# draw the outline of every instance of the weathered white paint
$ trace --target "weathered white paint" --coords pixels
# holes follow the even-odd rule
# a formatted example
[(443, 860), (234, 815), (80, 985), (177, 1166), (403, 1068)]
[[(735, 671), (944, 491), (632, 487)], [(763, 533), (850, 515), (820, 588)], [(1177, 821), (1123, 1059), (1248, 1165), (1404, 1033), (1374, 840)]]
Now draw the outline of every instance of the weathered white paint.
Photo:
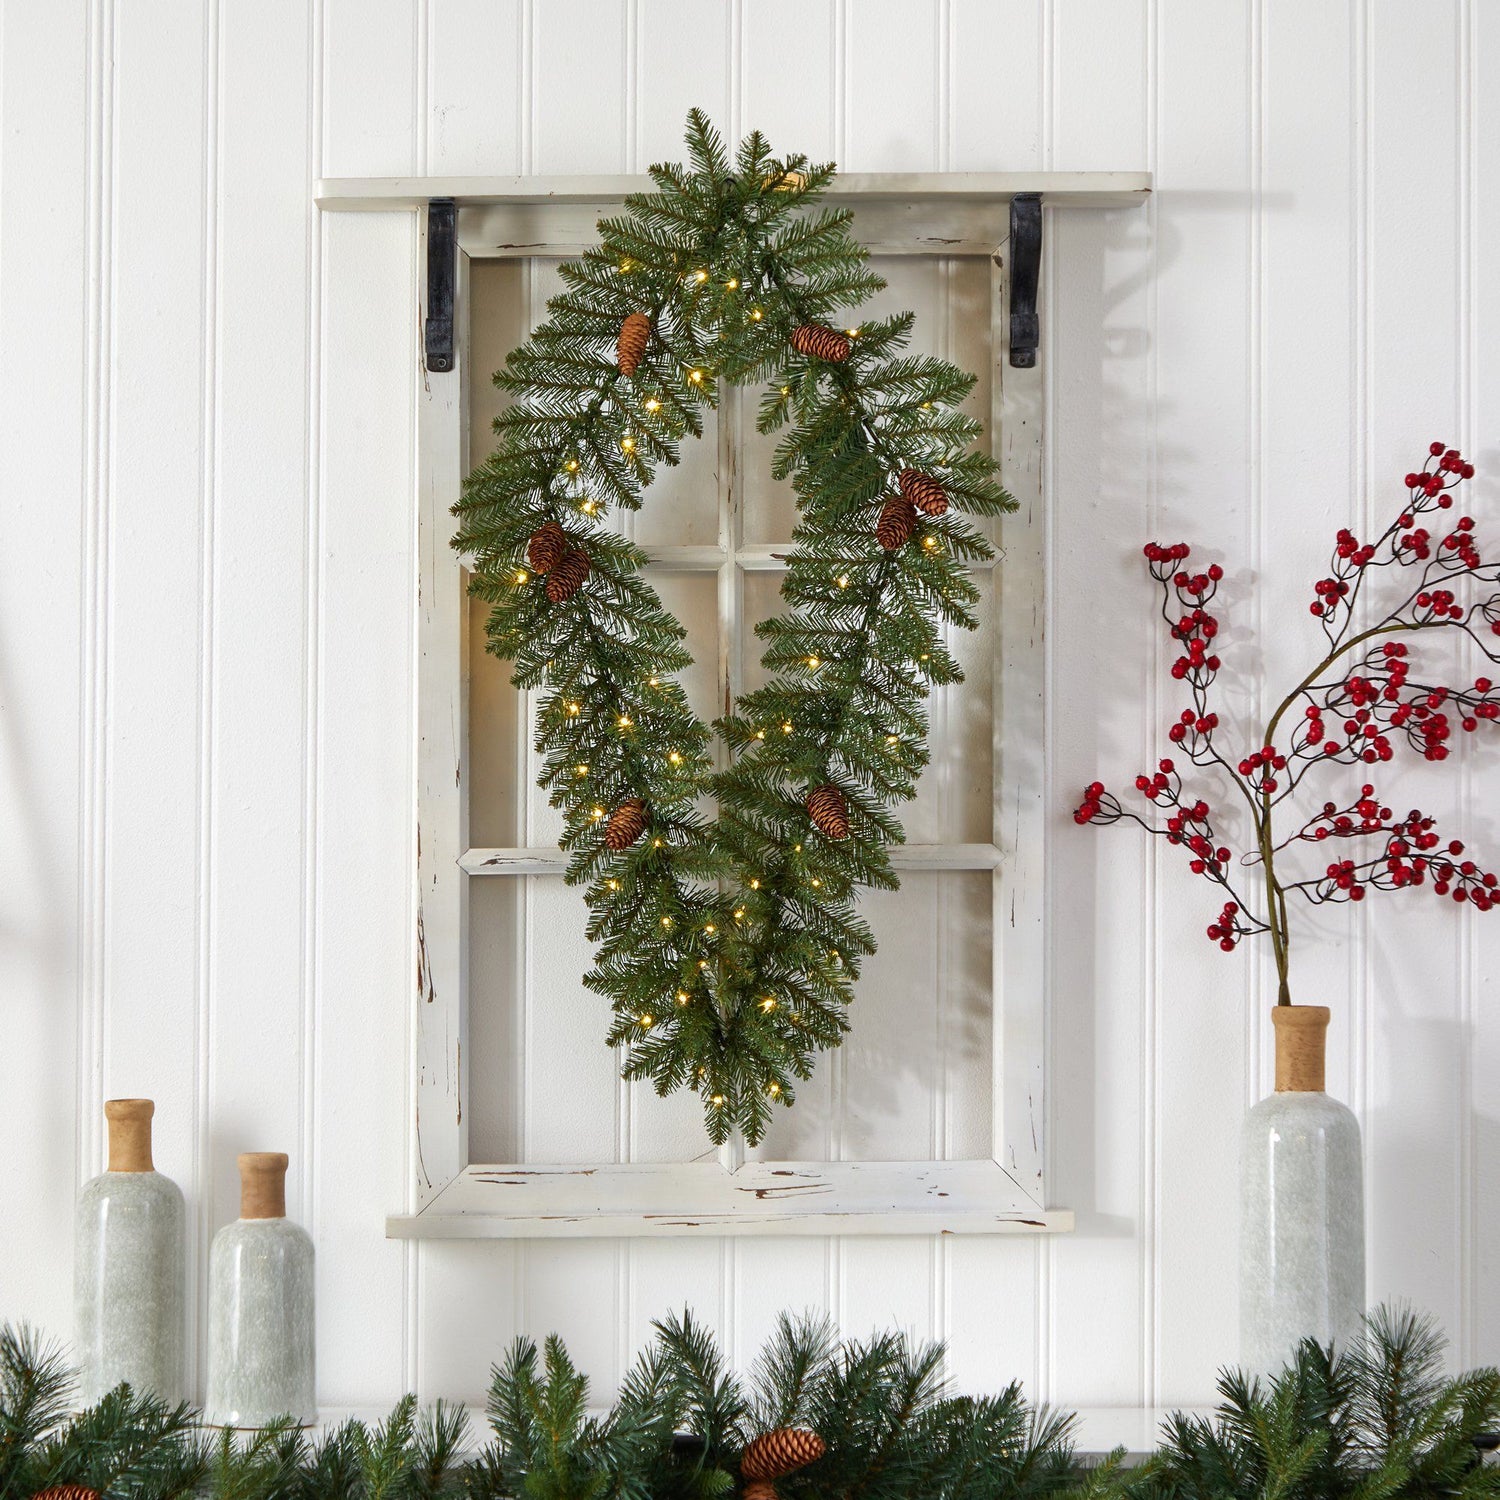
[[(1413, 454), (1434, 436), (1462, 442), (1494, 473), (1500, 376), (1500, 14), (1476, 0), (1362, 0), (1306, 6), (1166, 0), (325, 0), (150, 8), (64, 0), (0, 10), (0, 758), (0, 1070), (15, 1135), (0, 1227), (2, 1312), (67, 1329), (71, 1198), (102, 1163), (101, 1099), (140, 1092), (158, 1099), (158, 1161), (188, 1192), (198, 1297), (210, 1231), (232, 1215), (235, 1151), (288, 1148), (293, 1209), (318, 1239), (321, 1400), (378, 1406), (404, 1387), (473, 1400), (510, 1332), (562, 1330), (606, 1394), (655, 1314), (690, 1301), (747, 1362), (781, 1307), (829, 1307), (852, 1333), (892, 1321), (951, 1338), (954, 1377), (977, 1389), (1019, 1376), (1061, 1402), (1150, 1405), (1203, 1398), (1234, 1345), (1235, 1142), (1240, 1112), (1268, 1083), (1265, 962), (1217, 954), (1202, 937), (1208, 898), (1162, 850), (1073, 828), (1067, 802), (1098, 771), (1125, 779), (1160, 754), (1158, 727), (1174, 707), (1137, 551), (1144, 539), (1189, 537), (1231, 565), (1225, 604), (1237, 650), (1257, 630), (1280, 676), (1307, 644), (1298, 622), (1333, 529), (1384, 513)], [(1043, 487), (1050, 509), (1046, 787), (1050, 1192), (1079, 1215), (1068, 1236), (415, 1244), (386, 1241), (382, 1217), (405, 1199), (412, 933), (415, 512), (414, 231), (317, 213), (313, 186), (330, 177), (630, 173), (674, 152), (689, 104), (856, 171), (1151, 170), (1150, 209), (1054, 216), (1043, 277)], [(1394, 900), (1315, 919), (1298, 954), (1302, 992), (1335, 1007), (1331, 1078), (1366, 1132), (1370, 1295), (1409, 1297), (1440, 1317), (1465, 1360), (1500, 1359), (1500, 928), (1430, 902)], [(1403, 775), (1391, 795), (1426, 804), (1493, 850), (1494, 749), (1465, 751), (1461, 778)]]
[[(827, 201), (868, 203), (884, 201), (921, 235), (921, 200), (971, 199), (992, 209), (995, 202), (1021, 193), (1041, 193), (1047, 207), (1125, 208), (1142, 205), (1150, 190), (1149, 172), (1040, 172), (846, 173), (838, 175), (825, 194)], [(429, 177), (331, 178), (316, 183), (315, 200), (324, 209), (375, 211), (424, 206), (434, 197), (457, 199), (461, 205), (582, 205), (593, 212), (633, 192), (653, 191), (653, 181), (645, 174), (502, 177), (454, 177), (435, 174)], [(592, 227), (592, 216), (581, 227)]]
[(1036, 1208), (1021, 1182), (993, 1161), (807, 1163), (757, 1160), (727, 1172), (718, 1161), (649, 1164), (468, 1166), (419, 1214), (390, 1216), (386, 1232), (400, 1239), (698, 1238), (727, 1235), (783, 1236), (981, 1234), (1021, 1234), (1072, 1229), (1072, 1212)]

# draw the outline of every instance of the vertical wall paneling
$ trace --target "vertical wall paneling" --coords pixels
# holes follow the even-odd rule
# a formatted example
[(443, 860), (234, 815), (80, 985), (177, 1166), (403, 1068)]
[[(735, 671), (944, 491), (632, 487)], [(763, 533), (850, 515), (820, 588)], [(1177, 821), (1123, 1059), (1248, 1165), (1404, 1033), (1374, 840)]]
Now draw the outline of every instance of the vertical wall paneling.
[[(1500, 114), (1486, 82), (1500, 65), (1500, 19), (1487, 6), (1469, 5), (1460, 61), (1467, 71), (1471, 132), (1468, 164), (1469, 304), (1466, 309), (1469, 356), (1469, 383), (1465, 441), (1482, 468), (1475, 487), (1488, 515), (1497, 502), (1496, 441), (1484, 418), (1500, 400), (1500, 365), (1492, 339), (1481, 336), (1500, 316), (1495, 247), (1500, 244), (1495, 195), (1485, 190), (1491, 174), (1500, 168)], [(1463, 1196), (1469, 1215), (1467, 1272), (1463, 1288), (1467, 1345), (1459, 1353), (1468, 1362), (1491, 1358), (1500, 1344), (1500, 1304), (1487, 1290), (1500, 1283), (1500, 1198), (1491, 1188), (1500, 1172), (1500, 1129), (1493, 1080), (1500, 1076), (1500, 1008), (1500, 935), (1483, 923), (1474, 923), (1469, 997), (1470, 1023), (1464, 1042), (1469, 1076), (1469, 1161)], [(1484, 778), (1494, 775), (1494, 750), (1475, 752), (1471, 784), (1482, 809)], [(1478, 847), (1493, 850), (1500, 831), (1493, 816), (1478, 815), (1469, 823)]]
[(428, 93), (425, 73), (419, 67), (419, 0), (324, 0), (320, 14), (323, 102), (321, 169), (324, 175), (373, 175), (396, 172), (409, 173), (420, 169), (418, 105)]
[[(1338, 525), (1367, 529), (1399, 499), (1398, 478), (1434, 436), (1475, 450), (1483, 505), (1495, 502), (1493, 188), (1500, 179), (1500, 27), (1481, 0), (1194, 7), (1179, 0), (733, 0), (720, 8), (672, 0), (303, 0), (265, 15), (239, 0), (169, 12), (65, 0), (0, 10), (0, 505), (7, 531), (0, 590), (0, 972), (0, 1053), (24, 1145), (10, 1200), (64, 1242), (76, 1180), (102, 1163), (101, 1099), (125, 1091), (157, 1097), (159, 1160), (190, 1194), (197, 1302), (209, 1233), (235, 1210), (234, 1153), (280, 1143), (293, 1154), (292, 1202), (318, 1236), (322, 1399), (379, 1406), (405, 1385), (474, 1400), (511, 1332), (563, 1330), (606, 1396), (657, 1314), (689, 1302), (748, 1362), (784, 1307), (830, 1308), (852, 1333), (892, 1319), (951, 1339), (951, 1371), (972, 1389), (1023, 1376), (1063, 1403), (1197, 1400), (1234, 1343), (1234, 1145), (1240, 1108), (1266, 1085), (1271, 963), (1215, 953), (1201, 934), (1210, 904), (1174, 858), (1120, 832), (1075, 829), (1067, 804), (1097, 772), (1128, 777), (1154, 760), (1174, 700), (1138, 547), (1181, 536), (1225, 563), (1226, 658), (1263, 659), (1270, 684), (1304, 658), (1304, 594)], [(1079, 1228), (1049, 1243), (786, 1243), (400, 1247), (381, 1238), (382, 1216), (403, 1203), (414, 978), (414, 434), (419, 408), (416, 225), (405, 215), (317, 219), (308, 198), (317, 175), (619, 171), (674, 153), (688, 106), (857, 168), (1154, 168), (1158, 192), (1149, 212), (1049, 217), (1043, 279), (1042, 492), (1048, 515), (1046, 751), (1050, 1185)], [(1394, 899), (1310, 915), (1296, 957), (1297, 995), (1335, 1008), (1331, 1077), (1366, 1127), (1371, 1295), (1412, 1297), (1455, 1334), (1466, 1362), (1498, 1358), (1495, 934), (1436, 901)], [(527, 1044), (600, 1070), (605, 1094), (569, 1114), (523, 1086), (487, 1114), (484, 1128), (588, 1153), (657, 1152), (673, 1129), (609, 1081), (610, 1061), (531, 976)], [(1454, 775), (1404, 767), (1381, 788), (1493, 852), (1495, 746), (1474, 743)], [(1, 1313), (69, 1329), (68, 1260), (19, 1255), (0, 1234)], [(829, 1129), (960, 1128), (947, 1100), (902, 1097), (888, 1118)], [(549, 897), (535, 880), (515, 920), (546, 921)], [(1266, 704), (1231, 690), (1227, 710), (1249, 722)], [(852, 1052), (828, 1097), (859, 1085)]]
[(948, 0), (946, 80), (944, 131), (949, 151), (943, 170), (1022, 170), (1041, 167), (1042, 25), (1045, 7), (1029, 0)]
[[(204, 823), (212, 798), (205, 767), (205, 514), (203, 492), (207, 398), (205, 229), (215, 135), (207, 117), (212, 66), (210, 12), (196, 9), (167, 17), (123, 10), (113, 20), (108, 402), (108, 443), (102, 480), (108, 491), (107, 651), (104, 657), (102, 909), (105, 1016), (102, 1078), (106, 1095), (145, 1095), (159, 1100), (154, 1133), (157, 1163), (187, 1192), (200, 1231), (204, 1209), (198, 1079), (203, 1059)], [(189, 1274), (190, 1291), (201, 1291), (201, 1277)]]
[[(707, 7), (684, 0), (651, 1), (638, 5), (634, 43), (635, 91), (632, 126), (635, 158), (627, 164), (630, 170), (642, 171), (652, 162), (679, 158), (684, 120), (691, 107), (704, 109), (730, 139), (740, 129), (731, 116), (735, 59), (731, 35), (742, 11), (738, 3)], [(772, 142), (778, 150), (797, 149), (773, 135)]]
[[(1262, 8), (1262, 139), (1260, 152), (1258, 329), (1260, 342), (1253, 518), (1257, 531), (1254, 565), (1258, 579), (1285, 578), (1287, 588), (1306, 591), (1323, 570), (1337, 528), (1358, 522), (1361, 470), (1351, 415), (1358, 397), (1356, 336), (1361, 307), (1357, 227), (1362, 208), (1355, 158), (1362, 122), (1352, 68), (1329, 76), (1317, 58), (1354, 55), (1353, 12), (1335, 7), (1294, 18), (1278, 6)], [(1336, 1092), (1359, 1109), (1364, 1097), (1357, 1036), (1365, 993), (1352, 957), (1350, 910), (1300, 908), (1291, 979), (1294, 999), (1331, 1005), (1329, 1074)], [(1261, 720), (1283, 694), (1314, 661), (1325, 640), (1309, 614), (1284, 626), (1270, 589), (1259, 585), (1241, 608), (1263, 658), (1266, 689), (1255, 706)], [(1259, 1096), (1271, 1086), (1274, 1052), (1269, 1023), (1276, 971), (1267, 953), (1249, 1001), (1253, 1028), (1249, 1093)], [(1307, 783), (1313, 795), (1334, 794), (1336, 776)], [(1296, 270), (1314, 263), (1324, 268), (1315, 285)]]
[[(1155, 207), (1155, 299), (1151, 356), (1154, 375), (1152, 522), (1163, 540), (1187, 539), (1202, 562), (1222, 559), (1239, 579), (1253, 556), (1252, 502), (1259, 298), (1255, 192), (1260, 42), (1255, 1), (1210, 7), (1160, 0), (1155, 20), (1156, 168), (1173, 188)], [(1211, 1385), (1217, 1369), (1238, 1338), (1236, 1283), (1238, 1113), (1222, 1103), (1244, 1099), (1244, 997), (1253, 965), (1221, 954), (1203, 935), (1217, 893), (1190, 881), (1177, 849), (1160, 849), (1155, 1040), (1160, 1068), (1176, 1068), (1175, 1076), (1158, 1075), (1155, 1144), (1159, 1224), (1156, 1382), (1162, 1401), (1178, 1401)], [(1166, 754), (1165, 726), (1187, 703), (1156, 657), (1154, 754)], [(1152, 611), (1154, 593), (1136, 544), (1131, 562), (1133, 607)], [(1191, 778), (1223, 819), (1234, 817), (1230, 789), (1205, 774)], [(1256, 626), (1233, 587), (1220, 596), (1238, 639)], [(1224, 832), (1243, 848), (1243, 829), (1230, 822)]]
[[(63, 1332), (72, 1321), (68, 1245), (76, 1177), (96, 1162), (88, 1120), (96, 1114), (99, 1091), (88, 1028), (92, 1025), (90, 832), (85, 823), (94, 772), (90, 691), (100, 493), (91, 448), (100, 421), (96, 279), (104, 226), (97, 194), (105, 170), (99, 131), (90, 109), (91, 47), (103, 19), (80, 0), (72, 4), (0, 10), (0, 245), (0, 448), (6, 455), (0, 502), (7, 545), (0, 554), (0, 782), (10, 794), (0, 794), (0, 962), (5, 976), (0, 1035), (13, 1148), (6, 1212), (24, 1216), (28, 1232), (0, 1234), (0, 1287), (36, 1322)], [(38, 1243), (54, 1246), (48, 1277), (36, 1280)], [(56, 59), (56, 70), (36, 68), (38, 55)]]
[(516, 85), (522, 74), (525, 0), (442, 0), (427, 9), (427, 171), (435, 175), (496, 175), (524, 170), (521, 158), (523, 93)]
[[(1369, 17), (1369, 179), (1368, 412), (1369, 467), (1363, 524), (1372, 528), (1402, 501), (1401, 479), (1430, 439), (1453, 441), (1460, 424), (1459, 253), (1459, 7), (1404, 3), (1372, 7)], [(1368, 918), (1369, 1033), (1372, 1049), (1368, 1104), (1369, 1284), (1373, 1297), (1403, 1296), (1428, 1308), (1450, 1331), (1460, 1327), (1460, 1167), (1463, 1131), (1456, 1110), (1463, 1064), (1460, 988), (1463, 978), (1462, 916), (1452, 909), (1392, 905)], [(1449, 767), (1411, 767), (1409, 762), (1379, 781), (1384, 795), (1404, 808), (1420, 805), (1454, 830), (1460, 821), (1459, 780)], [(1456, 675), (1454, 646), (1441, 640), (1414, 648), (1438, 681)], [(1420, 233), (1411, 234), (1384, 207), (1393, 204), (1419, 205)], [(1401, 98), (1413, 74), (1433, 80), (1415, 98)], [(1435, 1233), (1412, 1234), (1414, 1223), (1433, 1226)], [(1426, 916), (1425, 941), (1416, 935)]]
[(226, 3), (218, 14), (218, 195), (214, 239), (215, 398), (211, 472), (203, 493), (213, 541), (208, 645), (211, 655), (208, 996), (205, 1227), (210, 1231), (238, 1215), (237, 1152), (284, 1149), (294, 1156), (291, 1203), (297, 1208), (303, 1172), (302, 1070), (294, 1065), (303, 1043), (304, 803), (308, 508), (308, 361), (310, 240), (319, 227), (302, 193), (312, 104), (304, 65), (285, 92), (266, 91), (264, 80), (288, 55), (305, 59), (311, 16), (306, 4), (267, 11)]
[[(1087, 1228), (1050, 1250), (1051, 1392), (1109, 1404), (1154, 1404), (1157, 1392), (1156, 1018), (1160, 990), (1154, 931), (1158, 890), (1151, 850), (1120, 831), (1077, 831), (1066, 812), (1079, 789), (1104, 769), (1150, 765), (1158, 736), (1156, 632), (1140, 574), (1139, 549), (1154, 524), (1155, 382), (1154, 203), (1144, 215), (1054, 216), (1045, 270), (1045, 490), (1054, 542), (1047, 577), (1049, 783), (1054, 789), (1048, 868), (1049, 978), (1053, 1193), (1089, 1216)], [(1044, 167), (1062, 169), (1112, 162), (1153, 167), (1152, 12), (1145, 4), (1109, 6), (1058, 0), (1044, 15), (1042, 67), (1046, 102)]]
[[(316, 1131), (320, 1396), (326, 1403), (355, 1404), (377, 1389), (398, 1389), (407, 1380), (405, 1248), (380, 1236), (381, 1213), (406, 1194), (410, 1011), (415, 957), (412, 870), (414, 866), (413, 644), (414, 634), (414, 382), (417, 374), (415, 217), (395, 214), (325, 223), (323, 369), (320, 438), (321, 535), (316, 894), (317, 1051), (314, 1102)], [(389, 309), (394, 316), (371, 318), (370, 308)]]

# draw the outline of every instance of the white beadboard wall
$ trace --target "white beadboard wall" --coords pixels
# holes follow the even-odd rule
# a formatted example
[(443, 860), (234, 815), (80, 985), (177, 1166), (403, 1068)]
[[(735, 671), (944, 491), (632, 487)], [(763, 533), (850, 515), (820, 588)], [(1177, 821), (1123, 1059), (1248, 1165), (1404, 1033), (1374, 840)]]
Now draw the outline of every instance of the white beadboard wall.
[[(1399, 476), (1432, 436), (1459, 442), (1499, 472), (1500, 163), (1500, 10), (1479, 0), (725, 0), (210, 0), (189, 4), (0, 0), (0, 1091), (8, 1127), (0, 1215), (0, 1315), (70, 1330), (71, 1199), (102, 1163), (101, 1100), (122, 1092), (156, 1097), (158, 1161), (189, 1193), (198, 1302), (211, 1232), (235, 1213), (238, 1149), (290, 1150), (292, 1205), (318, 1242), (320, 1395), (326, 1405), (380, 1405), (404, 1389), (473, 1399), (512, 1332), (562, 1330), (608, 1392), (654, 1315), (689, 1301), (747, 1362), (780, 1307), (829, 1306), (851, 1334), (893, 1321), (951, 1341), (954, 1377), (976, 1390), (1016, 1377), (1063, 1403), (1141, 1405), (1202, 1400), (1236, 1343), (1235, 1154), (1239, 1111), (1266, 1086), (1268, 963), (1205, 942), (1212, 895), (1136, 839), (1075, 830), (1069, 799), (1098, 769), (1125, 781), (1158, 754), (1155, 727), (1173, 708), (1138, 553), (1144, 539), (1190, 537), (1227, 561), (1231, 651), (1260, 640), (1282, 674), (1310, 644), (1304, 600), (1333, 530), (1391, 506)], [(676, 150), (688, 106), (859, 170), (1150, 168), (1159, 188), (1148, 211), (1054, 217), (1043, 271), (1050, 519), (1050, 1101), (1053, 1200), (1078, 1211), (1077, 1233), (1048, 1240), (415, 1246), (382, 1238), (382, 1215), (404, 1203), (411, 975), (415, 223), (405, 216), (318, 216), (309, 189), (320, 175), (632, 171)], [(1500, 929), (1424, 899), (1316, 918), (1317, 949), (1299, 955), (1300, 997), (1335, 1007), (1333, 1086), (1358, 1109), (1367, 1134), (1370, 1298), (1409, 1297), (1442, 1320), (1462, 1361), (1500, 1360)], [(1500, 749), (1461, 757), (1457, 776), (1406, 779), (1464, 835), (1500, 849)]]

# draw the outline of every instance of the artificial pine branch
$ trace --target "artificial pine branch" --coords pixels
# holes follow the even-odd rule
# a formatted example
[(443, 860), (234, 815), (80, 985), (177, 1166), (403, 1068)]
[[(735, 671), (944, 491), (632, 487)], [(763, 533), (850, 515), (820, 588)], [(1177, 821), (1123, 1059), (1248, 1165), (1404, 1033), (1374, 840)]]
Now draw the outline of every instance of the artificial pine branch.
[(25, 1324), (0, 1327), (0, 1500), (9, 1500), (32, 1492), (23, 1487), (24, 1466), (30, 1453), (66, 1416), (75, 1387), (74, 1375), (59, 1347), (45, 1342), (38, 1332)]
[(1162, 1448), (1147, 1467), (1145, 1500), (1388, 1500), (1437, 1500), (1438, 1496), (1492, 1497), (1500, 1493), (1500, 1467), (1481, 1462), (1475, 1441), (1500, 1422), (1500, 1373), (1485, 1368), (1451, 1380), (1440, 1376), (1443, 1342), (1430, 1322), (1402, 1309), (1379, 1308), (1368, 1316), (1362, 1337), (1347, 1350), (1333, 1350), (1305, 1340), (1286, 1367), (1268, 1381), (1227, 1370), (1219, 1379), (1220, 1404), (1213, 1418), (1172, 1417), (1164, 1428)]
[[(710, 1138), (762, 1137), (773, 1105), (791, 1103), (818, 1050), (839, 1044), (859, 967), (875, 943), (855, 904), (864, 886), (895, 887), (887, 849), (903, 836), (891, 808), (910, 798), (927, 759), (925, 699), (933, 686), (962, 679), (940, 628), (973, 628), (977, 593), (963, 565), (992, 556), (988, 542), (961, 518), (1014, 508), (976, 444), (982, 428), (958, 409), (975, 382), (945, 361), (905, 354), (912, 316), (868, 320), (852, 338), (828, 330), (883, 285), (849, 234), (849, 213), (810, 207), (834, 173), (799, 156), (778, 160), (756, 132), (731, 155), (697, 110), (687, 120), (688, 165), (652, 168), (655, 189), (599, 224), (603, 243), (561, 273), (566, 289), (549, 304), (549, 317), (495, 379), (516, 400), (495, 424), (501, 444), (465, 483), (456, 545), (472, 556), (474, 594), (490, 603), (489, 649), (512, 662), (517, 686), (542, 689), (536, 720), (542, 784), (562, 811), (570, 881), (585, 885), (597, 962), (584, 981), (612, 1004), (610, 1044), (626, 1046), (625, 1076), (701, 1093)], [(782, 591), (789, 613), (760, 627), (770, 680), (717, 723), (733, 759), (716, 773), (709, 735), (673, 679), (690, 661), (682, 629), (639, 575), (645, 555), (599, 525), (611, 507), (637, 509), (657, 464), (674, 462), (726, 385), (768, 379), (759, 427), (782, 430), (772, 475), (792, 480), (801, 509)], [(905, 470), (939, 474), (952, 510), (923, 519), (909, 545), (888, 552), (875, 535), (875, 516)], [(567, 592), (532, 575), (527, 549), (542, 531), (589, 561), (586, 581)], [(844, 801), (849, 823), (814, 827), (808, 793), (827, 785)], [(626, 319), (645, 317), (652, 334), (622, 370), (618, 337)], [(639, 803), (649, 818), (625, 837), (614, 811)], [(718, 802), (716, 822), (698, 812), (705, 798)]]
[(783, 1317), (745, 1380), (728, 1371), (713, 1335), (688, 1315), (663, 1320), (624, 1381), (613, 1409), (600, 1416), (588, 1408), (588, 1383), (559, 1340), (518, 1340), (495, 1372), (489, 1403), (491, 1439), (476, 1452), (467, 1451), (464, 1413), (441, 1404), (422, 1416), (409, 1396), (376, 1428), (350, 1420), (313, 1444), (289, 1422), (249, 1435), (223, 1431), (206, 1441), (187, 1408), (171, 1410), (121, 1387), (81, 1414), (64, 1415), (70, 1375), (34, 1335), (0, 1327), (0, 1431), (11, 1437), (0, 1496), (24, 1500), (53, 1485), (82, 1485), (108, 1500), (637, 1500), (711, 1500), (743, 1491), (742, 1458), (753, 1440), (790, 1428), (811, 1429), (825, 1445), (823, 1455), (775, 1481), (781, 1500), (1340, 1500), (1500, 1500), (1500, 1468), (1480, 1462), (1475, 1441), (1500, 1424), (1500, 1373), (1486, 1368), (1451, 1379), (1441, 1374), (1442, 1343), (1429, 1323), (1400, 1309), (1373, 1312), (1361, 1342), (1334, 1353), (1309, 1340), (1270, 1381), (1225, 1371), (1213, 1417), (1173, 1416), (1164, 1426), (1160, 1450), (1141, 1469), (1125, 1469), (1118, 1455), (1095, 1467), (1081, 1465), (1072, 1452), (1072, 1417), (1029, 1405), (1018, 1384), (982, 1399), (951, 1394), (942, 1378), (942, 1347), (914, 1345), (900, 1332), (840, 1344), (825, 1319)]

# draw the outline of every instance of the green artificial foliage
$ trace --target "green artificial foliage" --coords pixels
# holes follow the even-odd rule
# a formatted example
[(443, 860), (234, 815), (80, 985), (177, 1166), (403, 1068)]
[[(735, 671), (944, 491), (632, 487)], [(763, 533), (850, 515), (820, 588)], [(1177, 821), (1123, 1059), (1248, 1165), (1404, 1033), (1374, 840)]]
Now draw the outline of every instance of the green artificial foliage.
[(741, 1457), (754, 1438), (781, 1428), (807, 1428), (823, 1439), (824, 1455), (774, 1482), (780, 1500), (1458, 1500), (1500, 1497), (1500, 1467), (1481, 1463), (1477, 1441), (1500, 1424), (1500, 1373), (1486, 1368), (1452, 1379), (1441, 1374), (1442, 1344), (1430, 1324), (1404, 1311), (1373, 1313), (1363, 1342), (1337, 1355), (1309, 1340), (1282, 1373), (1265, 1382), (1227, 1371), (1220, 1379), (1220, 1405), (1211, 1417), (1172, 1416), (1164, 1426), (1161, 1450), (1135, 1469), (1118, 1454), (1094, 1465), (1075, 1458), (1072, 1417), (1032, 1406), (1017, 1383), (990, 1397), (956, 1396), (945, 1386), (943, 1350), (892, 1332), (841, 1342), (824, 1319), (783, 1317), (760, 1357), (743, 1378), (727, 1368), (713, 1335), (688, 1314), (661, 1321), (606, 1412), (590, 1408), (588, 1382), (559, 1340), (517, 1340), (492, 1376), (486, 1441), (471, 1441), (464, 1410), (440, 1403), (425, 1413), (407, 1396), (379, 1426), (349, 1420), (316, 1440), (287, 1423), (252, 1434), (203, 1431), (189, 1408), (170, 1410), (120, 1388), (86, 1411), (69, 1415), (72, 1377), (56, 1354), (26, 1330), (0, 1329), (0, 1500), (26, 1500), (51, 1486), (81, 1485), (107, 1500), (663, 1500), (730, 1500), (744, 1492)]
[[(849, 213), (814, 207), (834, 168), (774, 155), (757, 132), (731, 157), (697, 110), (687, 120), (688, 164), (652, 167), (656, 192), (629, 197), (622, 215), (600, 221), (601, 245), (561, 271), (567, 289), (549, 303), (549, 316), (494, 379), (514, 402), (497, 420), (498, 448), (465, 482), (454, 545), (471, 557), (473, 593), (489, 603), (488, 649), (513, 663), (516, 686), (540, 691), (535, 730), (543, 785), (563, 815), (569, 881), (585, 885), (597, 962), (585, 981), (612, 1004), (611, 1045), (626, 1044), (625, 1076), (702, 1095), (710, 1137), (761, 1139), (774, 1104), (790, 1105), (817, 1052), (842, 1040), (853, 982), (875, 943), (855, 904), (861, 887), (897, 887), (887, 850), (904, 836), (892, 808), (911, 797), (928, 756), (925, 700), (933, 686), (962, 680), (943, 630), (974, 627), (977, 592), (965, 565), (994, 556), (990, 543), (959, 514), (989, 516), (1015, 507), (976, 446), (982, 426), (959, 409), (975, 379), (943, 360), (906, 353), (912, 315), (863, 321), (844, 361), (796, 353), (790, 336), (801, 325), (842, 325), (882, 284), (849, 232)], [(642, 576), (643, 550), (600, 524), (612, 508), (638, 509), (656, 466), (677, 463), (682, 440), (699, 437), (723, 387), (766, 381), (759, 430), (780, 433), (772, 474), (793, 484), (800, 510), (782, 588), (787, 613), (759, 625), (768, 680), (713, 726), (728, 746), (728, 763), (717, 769), (712, 737), (675, 678), (691, 661), (683, 630)], [(940, 479), (952, 509), (918, 516), (910, 542), (888, 552), (875, 537), (876, 518), (907, 468)], [(591, 566), (578, 592), (554, 602), (527, 556), (532, 537), (554, 524)], [(848, 836), (825, 836), (809, 818), (809, 793), (832, 785), (848, 806)], [(638, 369), (623, 375), (615, 351), (623, 320), (648, 315), (653, 331)], [(645, 808), (646, 834), (613, 851), (603, 837), (613, 811), (638, 798)]]
[(1500, 1495), (1500, 1466), (1481, 1463), (1475, 1442), (1500, 1422), (1500, 1373), (1488, 1367), (1450, 1380), (1441, 1374), (1444, 1343), (1430, 1322), (1406, 1310), (1382, 1308), (1369, 1315), (1362, 1339), (1339, 1353), (1308, 1339), (1281, 1373), (1266, 1381), (1228, 1370), (1219, 1378), (1220, 1403), (1212, 1419), (1174, 1415), (1165, 1425), (1163, 1446), (1144, 1472), (1147, 1500), (1436, 1500)]

